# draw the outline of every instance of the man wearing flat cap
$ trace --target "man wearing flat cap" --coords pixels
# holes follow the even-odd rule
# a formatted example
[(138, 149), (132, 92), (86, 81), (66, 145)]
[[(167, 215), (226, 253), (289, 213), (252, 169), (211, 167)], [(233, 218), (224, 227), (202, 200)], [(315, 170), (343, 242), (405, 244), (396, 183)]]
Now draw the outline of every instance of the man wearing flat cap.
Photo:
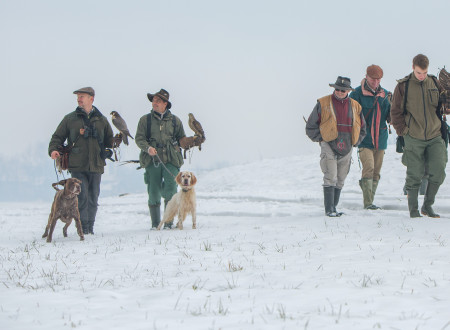
[(84, 87), (73, 92), (77, 97), (78, 106), (75, 110), (64, 117), (53, 134), (49, 144), (48, 152), (52, 159), (56, 159), (61, 156), (58, 150), (67, 140), (67, 145), (71, 148), (69, 156), (68, 170), (73, 178), (77, 178), (82, 181), (80, 194), (78, 196), (78, 204), (83, 232), (85, 234), (94, 234), (93, 229), (97, 211), (98, 199), (100, 192), (100, 187), (101, 177), (104, 172), (105, 160), (105, 148), (110, 148), (113, 144), (113, 131), (107, 119), (93, 104), (95, 95), (95, 90), (91, 87)]
[[(184, 129), (181, 120), (170, 111), (172, 105), (169, 99), (169, 93), (164, 89), (162, 89), (154, 94), (148, 93), (147, 96), (152, 105), (152, 109), (150, 113), (141, 117), (139, 121), (135, 137), (135, 141), (140, 150), (140, 167), (145, 168), (144, 181), (147, 185), (148, 197), (148, 203), (152, 224), (152, 228), (156, 228), (159, 224), (161, 219), (160, 212), (161, 198), (164, 198), (164, 208), (177, 191), (177, 185), (174, 178), (175, 178), (184, 162), (180, 148), (187, 149), (194, 146), (199, 146), (205, 140), (192, 137), (186, 137)], [(165, 224), (165, 228), (170, 228), (173, 223)]]
[(334, 92), (330, 95), (318, 99), (317, 103), (309, 117), (306, 126), (306, 135), (314, 142), (319, 142), (321, 148), (320, 161), (320, 166), (323, 173), (323, 185), (325, 214), (330, 217), (340, 217), (343, 213), (336, 210), (340, 197), (341, 191), (350, 168), (352, 148), (358, 145), (364, 139), (366, 132), (366, 127), (360, 104), (347, 96), (352, 89), (350, 78), (339, 76), (334, 84), (329, 84), (329, 86), (334, 88)]
[(388, 139), (388, 128), (387, 124), (390, 120), (390, 103), (391, 93), (385, 89), (381, 87), (380, 82), (383, 76), (383, 71), (381, 67), (377, 65), (369, 65), (366, 70), (366, 76), (362, 81), (360, 86), (350, 93), (350, 97), (358, 102), (362, 107), (362, 111), (367, 127), (367, 133), (365, 137), (358, 147), (359, 158), (362, 165), (362, 175), (359, 184), (363, 193), (363, 205), (365, 209), (372, 210), (381, 209), (373, 203), (380, 178), (380, 174)]

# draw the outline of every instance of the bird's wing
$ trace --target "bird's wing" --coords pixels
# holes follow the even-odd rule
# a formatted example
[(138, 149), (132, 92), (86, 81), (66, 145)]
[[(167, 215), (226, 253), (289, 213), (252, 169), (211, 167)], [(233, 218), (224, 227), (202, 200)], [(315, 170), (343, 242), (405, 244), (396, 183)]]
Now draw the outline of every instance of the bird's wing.
[(438, 79), (444, 89), (449, 90), (450, 90), (450, 75), (445, 68), (441, 69), (438, 75)]
[(190, 128), (194, 131), (195, 134), (201, 136), (201, 137), (205, 137), (204, 131), (200, 122), (196, 120), (193, 114), (189, 114), (189, 119), (188, 123)]
[(122, 118), (114, 118), (112, 121), (114, 125), (119, 131), (123, 131), (128, 130), (127, 125), (125, 122)]

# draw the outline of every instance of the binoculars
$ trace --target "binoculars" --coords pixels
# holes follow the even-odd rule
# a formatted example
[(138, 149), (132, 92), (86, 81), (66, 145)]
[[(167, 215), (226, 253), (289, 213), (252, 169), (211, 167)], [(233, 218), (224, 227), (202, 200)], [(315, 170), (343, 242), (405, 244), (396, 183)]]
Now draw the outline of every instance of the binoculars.
[(86, 138), (92, 137), (97, 139), (98, 135), (96, 128), (92, 126), (84, 126), (84, 133), (83, 137)]

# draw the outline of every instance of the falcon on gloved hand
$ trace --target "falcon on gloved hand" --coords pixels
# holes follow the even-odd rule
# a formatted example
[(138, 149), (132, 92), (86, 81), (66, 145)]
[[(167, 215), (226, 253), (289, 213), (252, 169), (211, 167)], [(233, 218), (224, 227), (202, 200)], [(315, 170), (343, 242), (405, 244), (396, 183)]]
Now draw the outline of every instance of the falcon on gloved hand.
[(191, 129), (195, 132), (194, 140), (199, 147), (199, 150), (201, 150), (201, 145), (206, 139), (204, 131), (201, 124), (197, 121), (192, 113), (187, 114), (189, 117), (188, 124)]
[(128, 136), (134, 139), (131, 135), (127, 127), (127, 125), (123, 118), (119, 115), (119, 113), (115, 111), (113, 111), (110, 113), (112, 117), (112, 122), (115, 127), (120, 131), (122, 138), (123, 143), (128, 146)]

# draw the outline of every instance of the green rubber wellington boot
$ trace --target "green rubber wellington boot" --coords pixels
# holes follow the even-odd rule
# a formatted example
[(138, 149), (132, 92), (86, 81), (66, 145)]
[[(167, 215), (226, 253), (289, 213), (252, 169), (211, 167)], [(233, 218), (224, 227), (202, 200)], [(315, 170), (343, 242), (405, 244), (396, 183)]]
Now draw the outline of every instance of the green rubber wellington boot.
[(421, 213), (426, 216), (434, 218), (440, 218), (439, 214), (435, 213), (432, 207), (435, 201), (435, 197), (439, 189), (439, 185), (428, 183), (426, 190), (426, 192), (424, 198), (423, 206), (421, 208)]

